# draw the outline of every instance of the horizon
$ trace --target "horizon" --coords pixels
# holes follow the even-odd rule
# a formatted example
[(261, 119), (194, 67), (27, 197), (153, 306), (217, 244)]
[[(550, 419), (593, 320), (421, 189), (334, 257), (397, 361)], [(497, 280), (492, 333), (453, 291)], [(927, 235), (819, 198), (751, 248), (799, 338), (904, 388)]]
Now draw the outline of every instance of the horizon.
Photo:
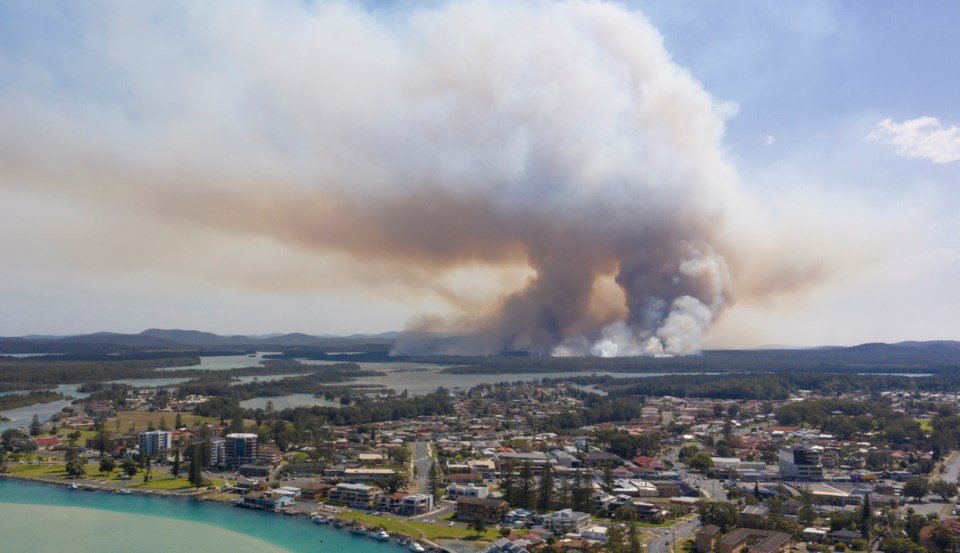
[(9, 261), (0, 275), (0, 336), (137, 333), (146, 328), (207, 328), (227, 336), (293, 333), (346, 336), (420, 330), (471, 335), (451, 353), (490, 354), (520, 350), (538, 354), (588, 356), (683, 355), (705, 350), (799, 348), (960, 339), (960, 194), (956, 177), (960, 154), (960, 70), (951, 55), (960, 49), (960, 4), (846, 5), (824, 2), (772, 7), (746, 2), (717, 3), (444, 1), (387, 3), (370, 0), (354, 2), (126, 5), (6, 4), (0, 7), (0, 200), (0, 256)]

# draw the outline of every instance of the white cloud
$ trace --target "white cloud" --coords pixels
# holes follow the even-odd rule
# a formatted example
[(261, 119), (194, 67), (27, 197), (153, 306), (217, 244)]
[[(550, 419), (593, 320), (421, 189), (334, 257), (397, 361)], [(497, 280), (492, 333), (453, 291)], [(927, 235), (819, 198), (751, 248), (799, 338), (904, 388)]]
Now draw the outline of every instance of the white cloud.
[(764, 136), (764, 142), (767, 146), (771, 146), (775, 145), (776, 141), (776, 138), (772, 135), (768, 134)]
[(947, 163), (960, 160), (960, 126), (943, 127), (936, 117), (925, 116), (905, 121), (899, 124), (888, 118), (878, 123), (875, 129), (866, 138), (895, 145), (900, 155), (909, 158), (927, 159), (936, 163)]

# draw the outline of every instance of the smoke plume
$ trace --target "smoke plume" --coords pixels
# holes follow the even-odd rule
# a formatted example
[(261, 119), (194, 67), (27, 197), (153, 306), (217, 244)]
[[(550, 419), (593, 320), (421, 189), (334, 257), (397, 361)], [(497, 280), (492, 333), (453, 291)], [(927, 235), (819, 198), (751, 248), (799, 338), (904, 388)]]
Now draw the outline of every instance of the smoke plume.
[[(172, 227), (262, 238), (349, 265), (376, 267), (381, 280), (439, 294), (461, 314), (411, 328), (468, 332), (451, 353), (494, 353), (517, 350), (556, 355), (683, 355), (698, 351), (713, 322), (738, 294), (771, 286), (736, 240), (728, 222), (749, 210), (721, 148), (725, 120), (734, 110), (713, 100), (694, 78), (671, 60), (658, 33), (641, 14), (607, 3), (570, 1), (557, 3), (463, 2), (377, 15), (343, 3), (298, 4), (242, 3), (213, 7), (188, 1), (177, 8), (176, 26), (151, 25), (152, 16), (130, 5), (88, 25), (89, 50), (75, 71), (80, 82), (62, 102), (41, 101), (36, 90), (4, 105), (3, 118), (20, 131), (0, 133), (0, 159), (7, 185), (18, 183), (159, 220)], [(532, 276), (524, 286), (479, 306), (442, 287), (442, 276), (465, 267), (529, 268)], [(115, 73), (116, 83), (89, 83), (105, 66)], [(397, 353), (415, 351), (414, 339), (398, 341)], [(737, 285), (739, 272), (750, 272), (749, 285)], [(44, 162), (50, 148), (56, 149), (58, 163)], [(818, 272), (806, 265), (790, 272), (800, 275)], [(781, 268), (776, 286), (790, 286)]]

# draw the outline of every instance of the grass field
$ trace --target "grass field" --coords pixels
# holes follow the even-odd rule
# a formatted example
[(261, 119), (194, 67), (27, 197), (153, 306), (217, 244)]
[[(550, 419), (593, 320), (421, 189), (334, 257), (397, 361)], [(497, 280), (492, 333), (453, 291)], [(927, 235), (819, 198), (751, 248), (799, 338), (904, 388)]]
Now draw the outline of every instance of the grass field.
[[(172, 428), (175, 422), (177, 413), (172, 412), (120, 411), (118, 415), (120, 419), (120, 428), (122, 433), (132, 428), (138, 431), (146, 431), (151, 422), (158, 428), (162, 418), (168, 427)], [(219, 427), (219, 419), (210, 417), (201, 417), (188, 412), (182, 412), (181, 416), (183, 424), (188, 426), (201, 425), (205, 422), (214, 427)], [(116, 430), (116, 424), (115, 419), (111, 419), (107, 424), (106, 428), (112, 432)]]
[[(373, 515), (368, 515), (359, 511), (348, 510), (337, 517), (348, 522), (355, 519), (369, 527), (382, 527), (389, 532), (400, 533), (416, 538), (420, 538), (432, 540), (437, 539), (473, 539), (478, 537), (474, 531), (461, 527), (451, 527), (444, 524), (429, 524), (417, 521), (404, 520), (388, 517)], [(496, 528), (491, 528), (480, 535), (478, 539), (487, 540), (494, 540), (500, 537)]]
[[(86, 469), (86, 478), (75, 479), (79, 483), (84, 481), (101, 482), (123, 482), (126, 487), (135, 488), (171, 490), (179, 490), (188, 489), (193, 487), (185, 477), (174, 478), (169, 473), (161, 472), (152, 474), (149, 482), (143, 483), (143, 470), (129, 479), (124, 478), (122, 471), (114, 470), (108, 475), (99, 472), (97, 464), (87, 464)], [(12, 473), (34, 478), (45, 477), (54, 477), (62, 479), (68, 479), (64, 464), (25, 464), (21, 465), (11, 465), (9, 468)], [(212, 480), (211, 485), (219, 487), (225, 485), (223, 480)]]
[(925, 433), (932, 432), (933, 429), (931, 424), (930, 419), (916, 419), (920, 426), (921, 431)]

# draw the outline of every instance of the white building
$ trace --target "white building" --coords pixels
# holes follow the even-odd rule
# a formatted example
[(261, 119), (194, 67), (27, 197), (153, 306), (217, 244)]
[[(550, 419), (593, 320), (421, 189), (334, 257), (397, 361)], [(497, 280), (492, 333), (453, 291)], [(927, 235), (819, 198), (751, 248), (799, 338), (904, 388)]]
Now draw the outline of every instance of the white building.
[(590, 522), (590, 518), (589, 514), (568, 509), (562, 510), (542, 516), (542, 526), (556, 535), (563, 535), (569, 533), (577, 533)]
[(461, 485), (459, 484), (454, 484), (447, 487), (447, 494), (448, 498), (453, 499), (460, 497), (473, 497), (483, 499), (489, 497), (489, 488), (485, 486), (476, 486), (472, 484)]
[(146, 455), (151, 457), (155, 457), (165, 450), (169, 449), (172, 444), (172, 437), (171, 432), (162, 430), (154, 430), (156, 431), (143, 432), (139, 433), (138, 440), (139, 450)]

